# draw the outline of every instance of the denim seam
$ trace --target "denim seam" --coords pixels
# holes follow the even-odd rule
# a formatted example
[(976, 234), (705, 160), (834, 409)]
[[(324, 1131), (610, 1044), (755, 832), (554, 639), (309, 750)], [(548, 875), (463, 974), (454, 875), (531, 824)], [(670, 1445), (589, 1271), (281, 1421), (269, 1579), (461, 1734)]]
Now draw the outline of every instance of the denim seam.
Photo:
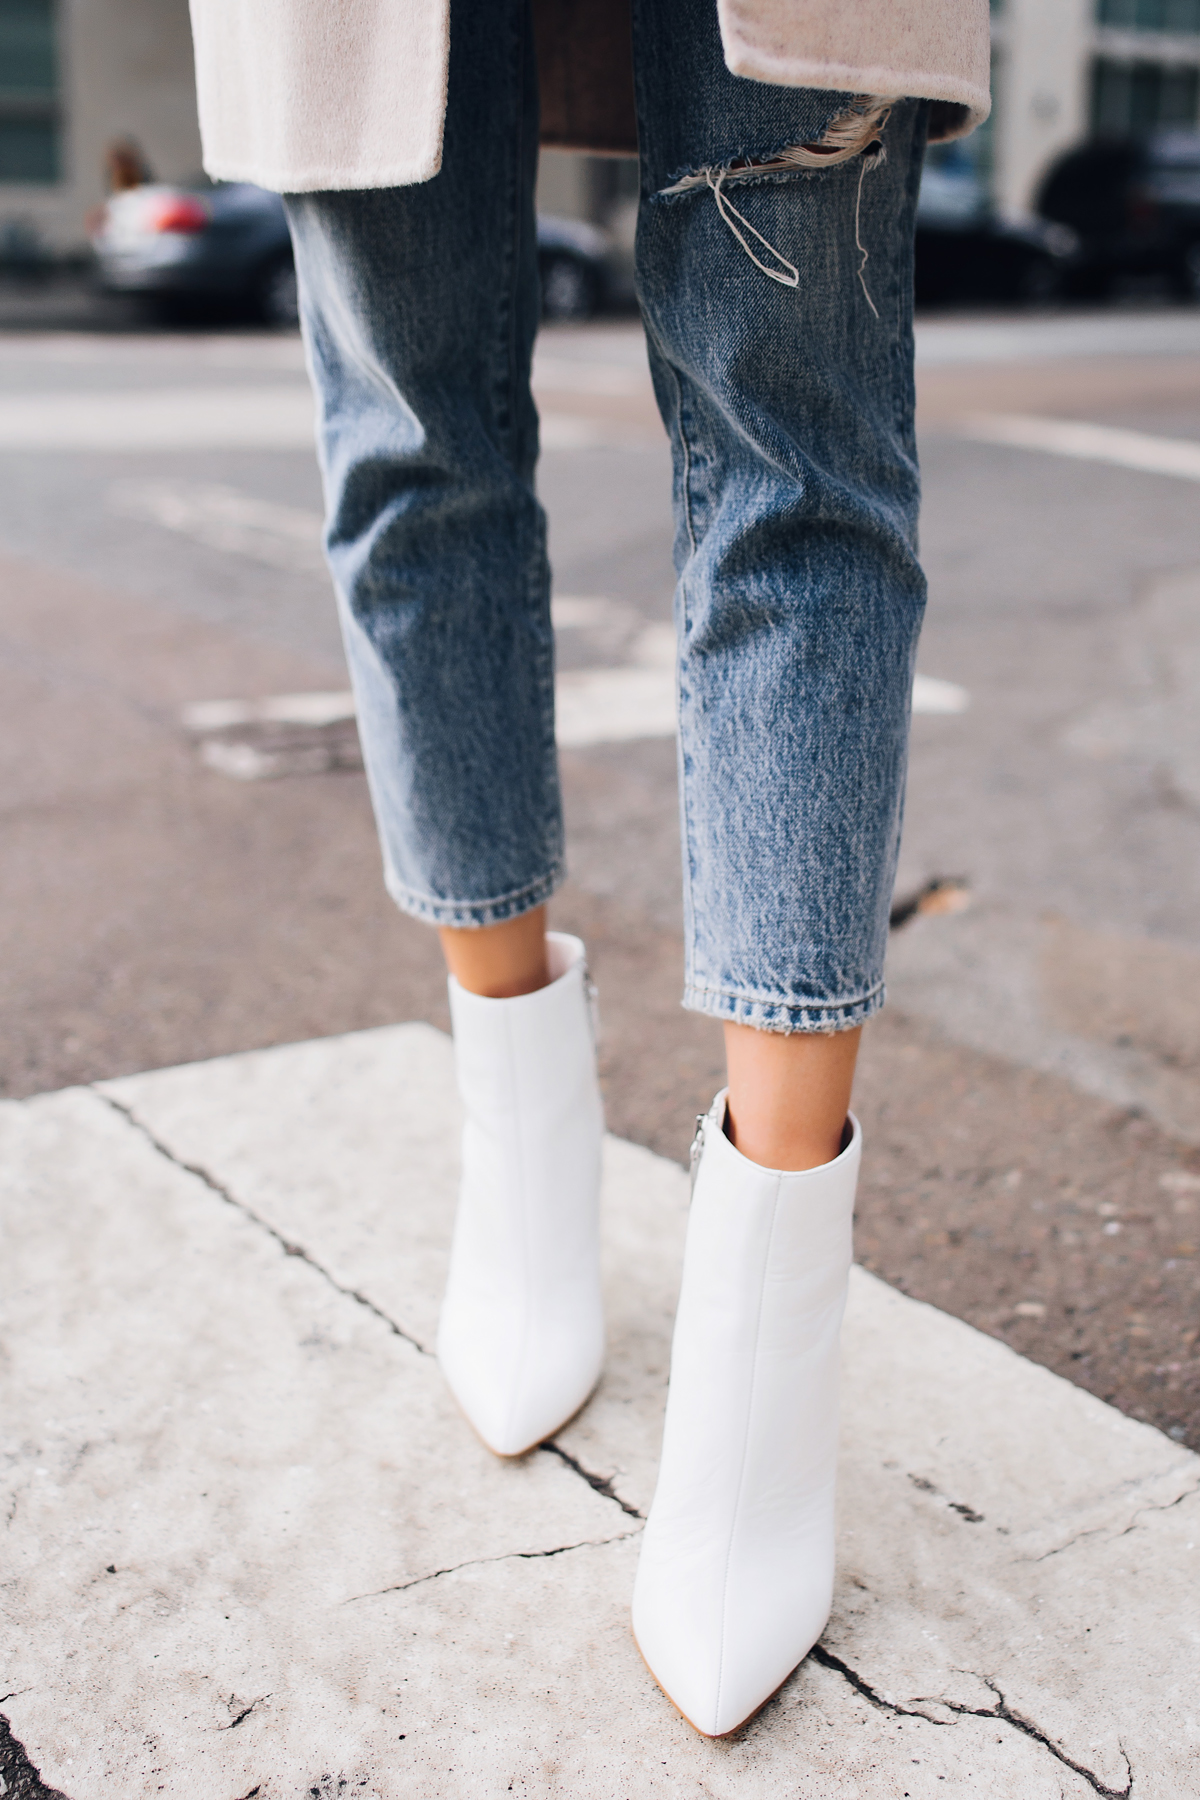
[(846, 1028), (871, 1016), (883, 1006), (886, 996), (885, 984), (882, 979), (864, 994), (835, 1001), (819, 1001), (778, 995), (756, 994), (687, 980), (682, 1003), (685, 1009), (721, 1018), (742, 1019), (746, 1022), (769, 1025), (771, 1018), (783, 1016), (804, 1021), (798, 1028), (813, 1030), (838, 1030), (837, 1020)]
[[(520, 0), (512, 8), (510, 92), (516, 96), (513, 136), (506, 194), (509, 228), (504, 235), (506, 264), (498, 309), (504, 366), (504, 425), (496, 421), (511, 464), (516, 469), (525, 392), (518, 393), (518, 338), (521, 316), (519, 288), (524, 217), (522, 172), (526, 146), (527, 33), (532, 29), (528, 6)], [(556, 869), (562, 866), (561, 810), (555, 737), (554, 648), (553, 634), (547, 631), (544, 642), (537, 644), (532, 662), (543, 742), (543, 783), (550, 805), (542, 820), (543, 850), (550, 849)], [(528, 613), (548, 611), (545, 523), (539, 514), (526, 560), (525, 604)]]
[[(893, 384), (897, 408), (897, 434), (906, 446), (906, 453), (915, 459), (917, 455), (915, 439), (915, 382), (911, 344), (904, 341), (903, 321), (908, 317), (911, 340), (911, 301), (906, 308), (903, 294), (897, 293), (895, 355), (899, 365), (898, 378)], [(922, 131), (922, 153), (928, 136), (928, 102), (920, 102), (909, 132)], [(915, 235), (906, 244), (905, 280), (911, 288), (914, 279)], [(920, 161), (910, 156), (909, 185), (919, 192), (921, 169), (923, 162), (923, 153)], [(916, 196), (914, 192), (912, 204), (915, 218)], [(900, 400), (903, 392), (907, 398), (907, 406)], [(918, 547), (914, 532), (914, 551)]]
[(521, 65), (522, 9), (513, 6), (510, 13), (512, 26), (508, 47), (510, 63), (508, 93), (515, 98), (510, 158), (506, 170), (505, 199), (507, 228), (502, 237), (504, 263), (501, 280), (497, 285), (496, 319), (501, 377), (492, 392), (500, 402), (494, 422), (499, 436), (511, 456), (515, 446), (516, 428), (514, 335), (517, 313), (515, 286), (519, 261), (516, 245), (520, 190), (520, 169), (523, 146), (523, 119)]
[(693, 517), (691, 483), (693, 461), (685, 424), (682, 380), (679, 371), (668, 362), (674, 380), (676, 396), (676, 423), (682, 451), (683, 465), (681, 472), (681, 488), (685, 521), (687, 529), (690, 553), (693, 557), (698, 549)]
[[(683, 693), (684, 661), (689, 632), (688, 591), (685, 576), (681, 575), (678, 584), (680, 607), (680, 628), (677, 634), (676, 716), (682, 837), (681, 871), (685, 919), (692, 922), (685, 949), (686, 977), (690, 979), (694, 936), (695, 913), (692, 874), (692, 825), (688, 799), (689, 786), (684, 769)], [(681, 485), (684, 517), (687, 529), (690, 554), (694, 557), (697, 549), (691, 502), (692, 456), (684, 421), (683, 384), (680, 371), (664, 358), (665, 365), (670, 371), (675, 386), (676, 408), (676, 426), (682, 454)]]
[(891, 384), (895, 410), (894, 427), (899, 437), (903, 430), (904, 408), (901, 396), (905, 378), (902, 336), (902, 323), (904, 315), (903, 297), (897, 272), (892, 268), (891, 279), (894, 291), (889, 297), (892, 302), (891, 357), (895, 373)]
[(882, 1010), (884, 999), (855, 1011), (830, 1016), (813, 1014), (798, 1008), (739, 1007), (731, 1005), (720, 1007), (698, 1004), (685, 989), (682, 1003), (682, 1009), (724, 1024), (734, 1024), (781, 1036), (802, 1035), (836, 1035), (862, 1027)]
[(810, 997), (792, 996), (707, 982), (694, 982), (690, 984), (699, 991), (738, 999), (770, 1003), (793, 1004), (814, 1008), (841, 1008), (866, 1002), (884, 986), (882, 978), (860, 993), (831, 1000), (820, 1000)]
[[(545, 630), (537, 646), (534, 672), (540, 700), (540, 719), (543, 741), (543, 786), (548, 808), (542, 822), (544, 834), (542, 852), (555, 872), (553, 886), (563, 877), (563, 830), (560, 781), (555, 726), (555, 684), (556, 644), (549, 617), (551, 581), (548, 560), (545, 514), (538, 506), (535, 536), (528, 562), (528, 608), (544, 616)], [(530, 70), (528, 35), (534, 30), (528, 0), (520, 0), (517, 55), (522, 82), (532, 77), (533, 105), (539, 105), (535, 47), (533, 51), (534, 67)], [(519, 316), (516, 291), (520, 259), (514, 255), (510, 354), (514, 355)], [(514, 220), (532, 224), (532, 206), (527, 217), (522, 204), (521, 163), (518, 159), (514, 189)], [(527, 111), (523, 103), (518, 114), (519, 140), (526, 127)], [(540, 112), (534, 122), (533, 136), (536, 150), (540, 121)], [(524, 144), (521, 140), (517, 157), (523, 156)], [(527, 397), (528, 369), (524, 375)]]
[(549, 871), (532, 882), (503, 894), (476, 901), (441, 900), (409, 890), (389, 872), (385, 872), (385, 884), (390, 897), (402, 911), (425, 922), (440, 925), (482, 926), (517, 916), (545, 902), (560, 885), (565, 876), (565, 863), (560, 859)]

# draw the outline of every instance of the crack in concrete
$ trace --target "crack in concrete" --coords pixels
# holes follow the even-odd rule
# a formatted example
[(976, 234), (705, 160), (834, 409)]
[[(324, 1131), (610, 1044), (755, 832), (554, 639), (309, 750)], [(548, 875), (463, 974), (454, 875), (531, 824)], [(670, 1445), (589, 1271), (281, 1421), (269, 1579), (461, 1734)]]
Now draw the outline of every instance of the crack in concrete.
[(617, 1504), (628, 1516), (644, 1521), (645, 1515), (616, 1492), (613, 1486), (614, 1477), (603, 1477), (587, 1469), (573, 1456), (551, 1438), (538, 1446), (541, 1451), (555, 1455), (571, 1470), (582, 1478), (595, 1492)]
[(640, 1534), (634, 1531), (628, 1531), (609, 1538), (598, 1540), (586, 1540), (545, 1550), (523, 1552), (519, 1551), (503, 1553), (495, 1556), (467, 1559), (456, 1565), (452, 1565), (406, 1581), (361, 1594), (347, 1597), (341, 1604), (352, 1604), (362, 1600), (406, 1591), (469, 1567), (486, 1566), (512, 1560), (544, 1560), (586, 1548), (597, 1548), (627, 1540)]
[(201, 1165), (189, 1162), (176, 1155), (130, 1108), (94, 1086), (90, 1090), (98, 1099), (120, 1115), (149, 1142), (153, 1148), (174, 1166), (198, 1179), (212, 1192), (272, 1238), (287, 1255), (300, 1259), (338, 1292), (369, 1311), (394, 1334), (426, 1357), (433, 1353), (363, 1293), (342, 1283), (304, 1247), (288, 1239), (272, 1224), (235, 1196), (233, 1192)]
[(0, 1715), (0, 1782), (4, 1783), (0, 1790), (8, 1800), (69, 1800), (68, 1796), (44, 1783), (39, 1770), (33, 1763), (24, 1746), (12, 1731), (10, 1722), (4, 1715)]
[[(305, 1248), (287, 1238), (202, 1165), (189, 1162), (180, 1157), (139, 1118), (133, 1109), (93, 1085), (90, 1090), (99, 1100), (121, 1116), (160, 1154), (175, 1167), (197, 1178), (214, 1194), (271, 1237), (287, 1255), (299, 1258), (339, 1293), (362, 1306), (387, 1326), (390, 1331), (426, 1357), (434, 1353), (402, 1327), (361, 1291), (343, 1284)], [(595, 1475), (552, 1440), (537, 1447), (555, 1455), (598, 1494), (614, 1502), (629, 1516), (642, 1521), (646, 1516), (614, 1491), (611, 1479)]]
[(931, 1495), (945, 1504), (948, 1509), (954, 1512), (970, 1523), (979, 1523), (986, 1522), (984, 1516), (968, 1504), (951, 1500), (929, 1480), (909, 1471), (908, 1478), (917, 1490)]
[[(257, 1697), (246, 1706), (228, 1724), (216, 1727), (221, 1731), (229, 1731), (237, 1728), (245, 1719), (251, 1715), (259, 1704), (272, 1696), (268, 1693)], [(235, 1704), (234, 1695), (230, 1696), (230, 1704)]]
[[(1173, 1509), (1184, 1501), (1196, 1497), (1200, 1492), (1200, 1476), (1196, 1482), (1169, 1502), (1149, 1502), (1136, 1509), (1131, 1520), (1124, 1528), (1112, 1532), (1107, 1541), (1115, 1542), (1137, 1529), (1140, 1521), (1144, 1515)], [(1111, 1530), (1111, 1525), (1105, 1524), (1083, 1530), (1062, 1545), (1047, 1551), (1031, 1560), (1036, 1564), (1063, 1553), (1092, 1536), (1099, 1535)]]
[[(957, 1716), (996, 1720), (1007, 1724), (1043, 1747), (1062, 1764), (1088, 1783), (1100, 1800), (1130, 1800), (1133, 1787), (1132, 1767), (1123, 1745), (1118, 1746), (1127, 1771), (1127, 1783), (1121, 1790), (1108, 1787), (1087, 1767), (1073, 1760), (1038, 1726), (1010, 1708), (1001, 1690), (989, 1677), (978, 1677), (995, 1696), (997, 1704), (992, 1708), (971, 1707), (939, 1697), (919, 1697), (926, 1705), (935, 1705)], [(840, 1675), (851, 1687), (876, 1708), (896, 1716), (918, 1718), (939, 1727), (947, 1727), (952, 1721), (940, 1719), (918, 1707), (905, 1707), (884, 1697), (847, 1664), (818, 1643), (809, 1654), (818, 1664)]]

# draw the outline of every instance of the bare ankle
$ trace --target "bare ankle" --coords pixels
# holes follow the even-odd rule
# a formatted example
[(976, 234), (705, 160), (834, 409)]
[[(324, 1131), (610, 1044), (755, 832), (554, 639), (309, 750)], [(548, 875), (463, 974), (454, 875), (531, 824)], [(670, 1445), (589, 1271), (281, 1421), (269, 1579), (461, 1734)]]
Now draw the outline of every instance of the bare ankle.
[(777, 1034), (729, 1024), (725, 1029), (729, 1084), (725, 1134), (741, 1154), (764, 1167), (785, 1171), (804, 1171), (830, 1162), (841, 1152), (860, 1034), (859, 1030), (836, 1034)]
[(546, 941), (545, 908), (539, 907), (516, 918), (495, 925), (476, 928), (439, 928), (439, 936), (450, 975), (467, 991), (488, 998), (512, 998), (535, 992), (549, 984), (550, 975)]

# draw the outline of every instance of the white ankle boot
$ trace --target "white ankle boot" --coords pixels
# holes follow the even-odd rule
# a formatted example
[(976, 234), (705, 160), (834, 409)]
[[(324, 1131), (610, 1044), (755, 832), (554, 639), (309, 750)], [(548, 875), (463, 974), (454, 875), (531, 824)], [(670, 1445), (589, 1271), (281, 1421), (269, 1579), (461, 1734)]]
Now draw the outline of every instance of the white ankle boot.
[(582, 1406), (598, 1380), (605, 1346), (599, 1272), (598, 1199), (603, 1123), (583, 943), (571, 936), (547, 934), (551, 984), (535, 993), (510, 999), (482, 998), (449, 981), (458, 1084), (465, 1110), (462, 1186), (438, 1341), (438, 1359), (454, 1397), (485, 1444), (500, 1456), (518, 1456), (557, 1431)]
[(725, 1094), (721, 1093), (703, 1123), (677, 1315), (659, 1479), (642, 1544), (633, 1600), (633, 1633), (649, 1669), (680, 1712), (703, 1734), (717, 1738), (738, 1729), (776, 1690), (814, 1645), (830, 1615), (834, 1571), (834, 1503), (838, 1416), (838, 1341), (851, 1259), (852, 1217), (862, 1137), (852, 1116), (850, 1142), (833, 1162), (804, 1173), (772, 1172), (744, 1158), (724, 1136)]

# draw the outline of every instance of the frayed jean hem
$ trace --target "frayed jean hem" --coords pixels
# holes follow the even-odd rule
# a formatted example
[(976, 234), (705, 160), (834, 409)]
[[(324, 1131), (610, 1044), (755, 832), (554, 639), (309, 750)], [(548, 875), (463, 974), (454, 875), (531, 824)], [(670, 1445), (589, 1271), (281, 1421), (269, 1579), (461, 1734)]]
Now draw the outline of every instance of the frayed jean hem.
[(806, 1033), (834, 1034), (857, 1028), (882, 1008), (887, 997), (883, 981), (865, 995), (839, 1002), (818, 1002), (772, 998), (689, 984), (684, 988), (683, 1008), (721, 1020), (781, 1034)]
[(509, 921), (545, 903), (561, 884), (565, 876), (565, 865), (560, 862), (536, 881), (511, 893), (476, 902), (440, 900), (410, 892), (385, 871), (385, 885), (390, 896), (401, 911), (434, 927), (481, 928)]

